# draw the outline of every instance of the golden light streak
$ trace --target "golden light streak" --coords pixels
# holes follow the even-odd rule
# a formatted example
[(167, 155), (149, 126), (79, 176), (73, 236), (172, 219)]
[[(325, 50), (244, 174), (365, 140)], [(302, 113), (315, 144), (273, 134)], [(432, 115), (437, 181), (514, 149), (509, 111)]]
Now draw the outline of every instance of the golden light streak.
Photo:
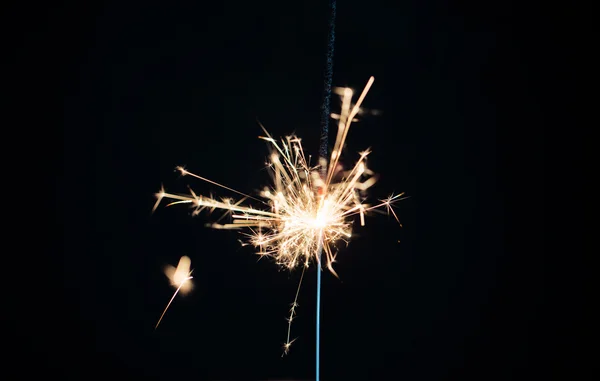
[(296, 309), (298, 305), (297, 301), (303, 278), (305, 271), (308, 266), (308, 261), (304, 266), (300, 279), (295, 297), (293, 303), (291, 304), (289, 317), (287, 318), (288, 326), (287, 339), (283, 346), (283, 350), (282, 357), (288, 353), (291, 345), (296, 339), (290, 340), (291, 328), (292, 322), (296, 315)]
[(190, 258), (186, 256), (182, 256), (179, 261), (177, 268), (170, 265), (165, 266), (164, 272), (169, 279), (172, 286), (176, 287), (176, 290), (170, 300), (160, 317), (155, 327), (156, 330), (175, 297), (180, 292), (183, 294), (189, 293), (193, 287), (193, 283), (191, 282), (193, 270), (190, 270), (191, 262)]
[[(347, 88), (336, 91), (342, 98), (341, 114), (332, 116), (339, 121), (337, 135), (329, 160), (322, 158), (317, 166), (311, 167), (305, 157), (300, 138), (289, 136), (279, 141), (273, 138), (261, 124), (265, 136), (258, 137), (268, 142), (272, 151), (267, 166), (272, 177), (272, 186), (264, 188), (260, 195), (264, 200), (259, 200), (218, 183), (192, 173), (181, 167), (176, 168), (184, 175), (189, 175), (243, 196), (242, 200), (234, 203), (229, 199), (222, 200), (195, 194), (191, 189), (189, 195), (166, 193), (163, 187), (156, 195), (158, 199), (153, 211), (164, 197), (173, 201), (167, 206), (185, 203), (194, 208), (194, 215), (205, 209), (213, 210), (220, 209), (230, 216), (232, 223), (223, 224), (213, 223), (208, 226), (217, 229), (249, 229), (250, 233), (243, 234), (247, 237), (245, 244), (253, 244), (259, 255), (273, 257), (277, 263), (290, 269), (317, 261), (318, 248), (322, 243), (326, 267), (337, 277), (332, 265), (337, 254), (335, 244), (341, 241), (347, 242), (351, 237), (353, 216), (359, 215), (361, 226), (365, 224), (365, 212), (385, 207), (398, 220), (396, 213), (392, 209), (393, 203), (400, 200), (402, 194), (390, 196), (375, 206), (364, 204), (366, 190), (376, 182), (377, 176), (366, 167), (366, 160), (370, 150), (361, 152), (358, 160), (349, 171), (344, 171), (340, 163), (341, 154), (351, 124), (360, 111), (360, 107), (374, 81), (371, 77), (356, 103), (352, 104), (352, 90)], [(240, 202), (253, 198), (268, 207), (263, 209), (246, 206)], [(291, 345), (288, 328), (288, 340), (284, 347), (285, 354)], [(294, 318), (296, 302), (294, 302), (289, 321)]]

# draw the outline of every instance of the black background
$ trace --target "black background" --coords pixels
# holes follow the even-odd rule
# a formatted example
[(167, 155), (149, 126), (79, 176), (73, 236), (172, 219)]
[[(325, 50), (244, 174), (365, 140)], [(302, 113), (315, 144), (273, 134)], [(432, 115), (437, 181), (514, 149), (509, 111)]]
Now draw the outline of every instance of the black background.
[[(270, 261), (257, 261), (251, 249), (240, 247), (237, 233), (209, 230), (203, 224), (215, 216), (191, 217), (186, 207), (161, 208), (151, 216), (154, 194), (163, 183), (167, 190), (184, 192), (188, 184), (199, 193), (222, 191), (190, 178), (179, 178), (173, 167), (184, 164), (191, 171), (249, 194), (260, 189), (269, 179), (263, 167), (268, 152), (256, 120), (260, 120), (275, 137), (297, 132), (307, 152), (317, 153), (327, 38), (327, 2), (308, 1), (295, 3), (243, 2), (204, 3), (110, 2), (13, 10), (25, 20), (11, 32), (21, 81), (13, 98), (23, 107), (24, 133), (60, 159), (47, 184), (56, 184), (59, 250), (49, 250), (29, 265), (38, 269), (35, 290), (16, 300), (22, 315), (14, 333), (15, 374), (37, 373), (67, 379), (123, 377), (129, 379), (271, 380), (314, 379), (315, 270), (307, 271), (292, 336), (297, 338), (288, 357), (280, 357), (286, 331), (285, 317), (300, 275), (279, 270)], [(382, 113), (366, 116), (350, 130), (344, 161), (353, 162), (362, 149), (372, 148), (368, 166), (382, 176), (370, 194), (375, 200), (400, 191), (412, 197), (397, 204), (403, 229), (387, 216), (372, 216), (339, 255), (336, 269), (341, 279), (323, 273), (321, 379), (491, 380), (538, 379), (575, 372), (582, 367), (573, 333), (578, 299), (559, 291), (570, 273), (554, 271), (555, 262), (545, 249), (544, 226), (552, 217), (544, 211), (545, 198), (553, 191), (543, 183), (548, 166), (545, 137), (551, 129), (569, 124), (576, 71), (573, 66), (577, 32), (570, 25), (588, 28), (565, 9), (509, 3), (385, 2), (338, 3), (333, 84), (361, 90), (371, 74), (376, 81), (363, 106)], [(157, 331), (152, 328), (173, 292), (161, 270), (166, 263), (175, 265), (181, 255), (191, 256), (196, 288), (192, 294), (177, 298)], [(332, 111), (339, 110), (339, 100), (332, 98)], [(46, 229), (40, 221), (33, 229)]]

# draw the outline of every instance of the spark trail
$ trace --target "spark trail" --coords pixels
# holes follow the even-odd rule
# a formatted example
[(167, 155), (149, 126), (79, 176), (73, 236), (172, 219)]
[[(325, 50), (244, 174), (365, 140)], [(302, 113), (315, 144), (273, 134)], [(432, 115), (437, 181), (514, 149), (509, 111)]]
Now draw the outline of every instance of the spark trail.
[(182, 256), (178, 264), (177, 268), (169, 265), (165, 266), (165, 274), (169, 279), (172, 286), (177, 288), (160, 317), (155, 327), (157, 329), (174, 299), (179, 292), (183, 294), (190, 292), (194, 286), (191, 281), (193, 278), (192, 274), (193, 270), (190, 270), (191, 261), (189, 257), (185, 256)]

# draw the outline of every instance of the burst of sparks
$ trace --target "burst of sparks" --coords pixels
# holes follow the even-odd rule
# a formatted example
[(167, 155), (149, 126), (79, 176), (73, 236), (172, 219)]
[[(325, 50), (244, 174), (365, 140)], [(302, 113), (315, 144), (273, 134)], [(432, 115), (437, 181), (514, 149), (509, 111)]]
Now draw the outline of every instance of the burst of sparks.
[(183, 294), (189, 293), (193, 289), (192, 277), (191, 275), (194, 270), (190, 270), (191, 262), (190, 258), (186, 256), (182, 256), (179, 261), (177, 268), (170, 265), (165, 266), (164, 272), (169, 279), (172, 286), (176, 288), (176, 290), (167, 305), (160, 317), (155, 327), (155, 330), (159, 326), (165, 314), (176, 296), (180, 292)]
[[(344, 170), (340, 162), (341, 153), (351, 124), (361, 110), (360, 106), (374, 81), (371, 77), (356, 103), (352, 104), (352, 90), (348, 88), (335, 89), (342, 99), (341, 113), (331, 115), (339, 121), (336, 139), (329, 159), (321, 158), (317, 166), (311, 166), (305, 155), (300, 139), (293, 135), (277, 141), (261, 125), (266, 136), (258, 137), (269, 143), (272, 150), (268, 164), (273, 181), (272, 186), (264, 188), (260, 195), (264, 200), (259, 200), (218, 183), (194, 174), (181, 167), (176, 168), (184, 175), (189, 175), (243, 196), (240, 201), (235, 202), (231, 199), (217, 199), (196, 194), (191, 189), (188, 195), (167, 193), (163, 188), (156, 194), (157, 200), (153, 210), (157, 208), (163, 198), (173, 200), (168, 206), (176, 204), (191, 204), (194, 216), (203, 210), (222, 210), (231, 216), (233, 222), (224, 224), (216, 222), (208, 225), (217, 229), (247, 229), (245, 246), (249, 244), (256, 247), (259, 255), (273, 257), (278, 264), (291, 269), (301, 264), (306, 267), (312, 262), (319, 260), (317, 254), (320, 243), (325, 254), (325, 266), (337, 277), (333, 267), (337, 253), (335, 244), (342, 241), (347, 243), (351, 237), (352, 218), (358, 214), (361, 226), (365, 226), (365, 215), (368, 211), (385, 208), (397, 218), (391, 206), (404, 194), (392, 195), (374, 206), (364, 203), (366, 190), (376, 182), (377, 176), (366, 167), (366, 159), (370, 151), (361, 152), (358, 160), (350, 170)], [(266, 205), (261, 209), (241, 204), (249, 198)], [(294, 319), (296, 300), (290, 312), (289, 324)], [(288, 331), (288, 338), (284, 351), (288, 351), (291, 344)]]

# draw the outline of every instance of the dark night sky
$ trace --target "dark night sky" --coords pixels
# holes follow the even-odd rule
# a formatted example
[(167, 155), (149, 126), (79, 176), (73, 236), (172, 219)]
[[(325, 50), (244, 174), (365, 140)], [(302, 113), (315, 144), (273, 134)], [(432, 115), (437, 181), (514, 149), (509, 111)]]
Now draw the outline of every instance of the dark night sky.
[[(44, 136), (64, 130), (63, 160), (56, 174), (59, 219), (64, 235), (63, 249), (51, 260), (60, 272), (45, 275), (30, 314), (22, 320), (31, 330), (18, 332), (21, 347), (36, 354), (34, 368), (66, 380), (125, 375), (127, 379), (262, 380), (306, 380), (314, 378), (315, 270), (308, 271), (299, 298), (298, 317), (293, 326), (294, 345), (289, 356), (280, 358), (286, 331), (285, 315), (296, 290), (299, 273), (280, 272), (270, 261), (257, 262), (251, 249), (240, 247), (237, 233), (205, 229), (210, 216), (191, 217), (186, 207), (151, 210), (161, 182), (168, 190), (184, 192), (188, 184), (201, 193), (222, 191), (190, 178), (179, 178), (173, 168), (178, 165), (244, 192), (255, 192), (270, 180), (262, 168), (268, 151), (261, 139), (257, 118), (277, 137), (294, 132), (302, 137), (307, 151), (317, 154), (326, 47), (328, 10), (325, 0), (290, 3), (224, 2), (220, 5), (185, 2), (169, 5), (150, 2), (108, 2), (95, 6), (65, 6), (30, 16), (34, 28), (18, 45), (41, 89), (37, 96), (48, 100), (61, 125)], [(351, 163), (364, 148), (372, 148), (368, 166), (382, 176), (369, 195), (377, 199), (402, 190), (412, 197), (397, 204), (403, 228), (385, 216), (372, 216), (338, 257), (337, 269), (341, 281), (324, 272), (322, 304), (322, 380), (493, 380), (540, 379), (575, 367), (575, 354), (560, 352), (574, 340), (554, 331), (557, 301), (550, 296), (554, 279), (544, 254), (544, 130), (567, 119), (567, 112), (555, 109), (552, 92), (572, 85), (566, 64), (569, 46), (558, 25), (572, 21), (567, 14), (540, 7), (518, 8), (508, 2), (485, 5), (424, 1), (389, 3), (371, 1), (338, 3), (333, 84), (361, 90), (371, 74), (377, 79), (363, 106), (383, 111), (379, 116), (366, 116), (351, 129), (344, 157)], [(177, 298), (157, 331), (152, 330), (172, 292), (161, 270), (165, 264), (176, 264), (181, 255), (191, 256), (196, 288), (191, 295)], [(339, 110), (338, 98), (332, 98), (333, 111)]]

